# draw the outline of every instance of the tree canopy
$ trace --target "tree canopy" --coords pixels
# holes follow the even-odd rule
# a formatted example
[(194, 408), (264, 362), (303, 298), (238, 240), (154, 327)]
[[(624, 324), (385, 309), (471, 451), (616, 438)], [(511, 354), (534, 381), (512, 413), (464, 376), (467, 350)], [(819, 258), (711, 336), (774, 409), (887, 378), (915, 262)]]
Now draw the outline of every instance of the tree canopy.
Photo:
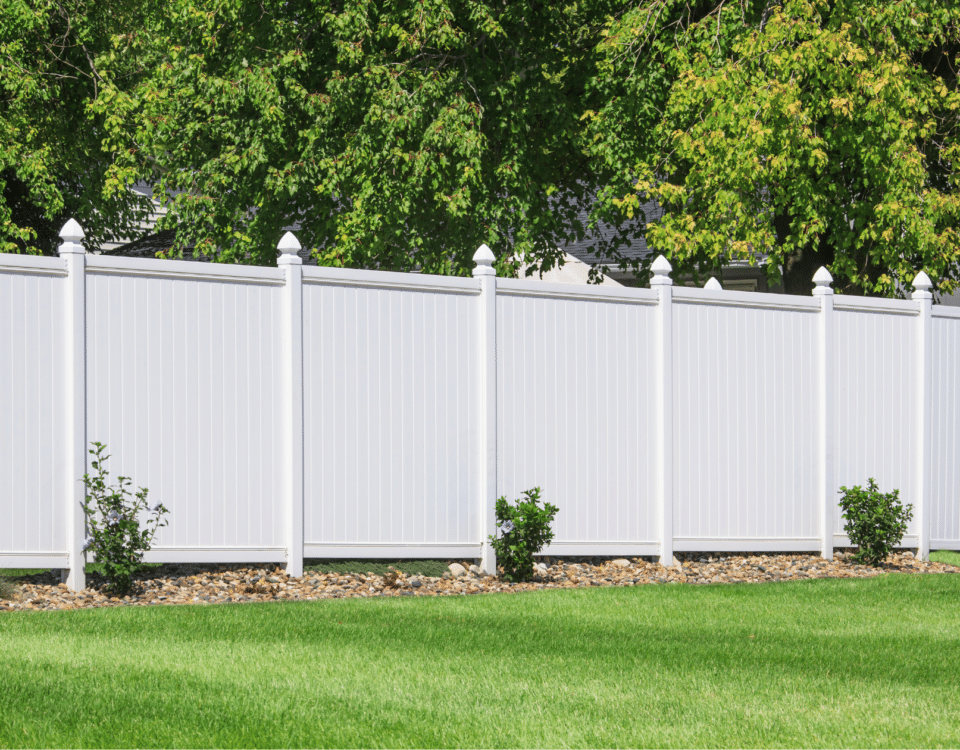
[(330, 265), (469, 274), (475, 249), (484, 242), (496, 249), (502, 264), (518, 253), (548, 264), (561, 256), (558, 247), (584, 234), (577, 215), (594, 203), (588, 160), (580, 143), (582, 105), (594, 50), (615, 3), (595, 0), (584, 5), (435, 0), (342, 3), (226, 0), (172, 0), (154, 20), (145, 43), (135, 32), (121, 36), (101, 65), (109, 78), (112, 63), (137, 55), (150, 72), (135, 88), (111, 86), (95, 107), (106, 116), (110, 147), (119, 155), (110, 172), (117, 185), (157, 174), (160, 189), (175, 196), (169, 222), (178, 222), (184, 238), (227, 261), (270, 262), (281, 226), (297, 224), (299, 240)]
[[(534, 269), (557, 264), (565, 247), (601, 223), (608, 227), (593, 249), (606, 263), (630, 265), (644, 281), (648, 261), (628, 260), (622, 251), (642, 236), (681, 273), (699, 277), (737, 259), (758, 263), (788, 290), (808, 294), (816, 267), (827, 265), (840, 292), (901, 295), (921, 267), (947, 292), (960, 277), (960, 198), (957, 187), (960, 39), (960, 7), (931, 0), (709, 0), (586, 0), (561, 4), (472, 0), (261, 0), (164, 0), (153, 3), (0, 0), (0, 87), (5, 92), (0, 129), (0, 178), (27, 197), (18, 199), (7, 186), (0, 202), (0, 230), (7, 249), (31, 250), (25, 206), (50, 221), (68, 208), (98, 236), (132, 230), (136, 205), (127, 188), (135, 181), (148, 181), (171, 205), (161, 227), (176, 228), (178, 241), (224, 262), (273, 263), (281, 227), (297, 224), (299, 240), (327, 265), (466, 274), (478, 244), (494, 247), (501, 273), (515, 272), (517, 252)], [(641, 208), (653, 201), (664, 214), (647, 227)]]
[[(96, 59), (109, 48), (118, 29), (138, 23), (137, 2), (59, 2), (55, 0), (0, 0), (0, 252), (54, 253), (58, 242), (58, 233), (67, 218), (74, 217), (85, 227), (89, 242), (94, 246), (126, 236), (147, 214), (149, 203), (131, 191), (105, 192), (111, 155), (102, 151), (103, 121), (90, 110), (103, 86)], [(117, 66), (114, 76), (128, 86), (134, 85), (135, 64)]]
[(689, 3), (679, 0), (654, 0), (640, 4), (611, 25), (601, 46), (604, 61), (596, 80), (608, 89), (602, 109), (590, 113), (591, 153), (613, 168), (619, 179), (605, 187), (604, 201), (630, 212), (645, 200), (656, 200), (666, 213), (647, 233), (648, 242), (669, 256), (677, 268), (697, 275), (739, 258), (764, 263), (770, 279), (778, 281), (782, 268), (786, 292), (809, 293), (814, 270), (827, 265), (841, 291), (889, 296), (903, 293), (921, 268), (949, 292), (958, 280), (960, 200), (957, 188), (960, 38), (960, 6), (931, 0), (790, 0), (756, 3)]

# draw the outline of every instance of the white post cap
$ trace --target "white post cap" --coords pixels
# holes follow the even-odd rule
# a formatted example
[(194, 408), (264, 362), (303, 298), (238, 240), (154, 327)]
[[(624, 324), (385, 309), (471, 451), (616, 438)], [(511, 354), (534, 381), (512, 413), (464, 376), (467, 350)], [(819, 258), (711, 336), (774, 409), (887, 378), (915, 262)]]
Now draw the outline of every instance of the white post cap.
[(493, 266), (495, 260), (495, 256), (486, 244), (482, 244), (474, 254), (473, 259), (476, 265), (472, 272), (473, 277), (484, 276), (495, 276), (496, 272)]
[(283, 236), (278, 244), (277, 248), (281, 254), (278, 260), (278, 265), (289, 265), (302, 264), (302, 259), (299, 257), (298, 252), (302, 246), (292, 232), (288, 231)]
[(912, 295), (912, 299), (931, 299), (932, 295), (931, 291), (933, 284), (929, 277), (922, 269), (916, 276), (913, 281), (913, 285), (915, 289)]
[(669, 275), (672, 270), (672, 266), (662, 253), (655, 260), (651, 266), (651, 270), (654, 275), (650, 282), (651, 286), (672, 285), (673, 282)]
[(715, 277), (711, 277), (707, 282), (703, 288), (709, 290), (722, 291), (722, 285)]
[(821, 266), (813, 277), (813, 280), (816, 286), (812, 293), (816, 296), (832, 295), (835, 291), (830, 287), (833, 281), (833, 277), (825, 267)]
[(59, 235), (64, 242), (57, 248), (60, 255), (72, 253), (83, 254), (85, 250), (80, 242), (85, 235), (80, 225), (75, 219), (70, 218), (60, 231)]

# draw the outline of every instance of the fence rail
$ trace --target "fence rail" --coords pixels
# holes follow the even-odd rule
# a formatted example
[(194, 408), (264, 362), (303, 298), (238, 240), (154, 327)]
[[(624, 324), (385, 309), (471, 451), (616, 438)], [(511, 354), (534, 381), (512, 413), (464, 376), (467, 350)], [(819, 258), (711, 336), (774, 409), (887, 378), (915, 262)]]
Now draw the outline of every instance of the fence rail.
[(59, 258), (0, 255), (0, 515), (0, 567), (63, 567), (72, 588), (83, 588), (83, 484), (92, 440), (108, 444), (110, 476), (127, 475), (170, 509), (169, 526), (159, 531), (147, 561), (281, 562), (299, 576), (305, 557), (473, 557), (493, 571), (494, 500), (538, 485), (559, 510), (548, 555), (656, 555), (669, 565), (676, 550), (817, 551), (826, 556), (847, 544), (838, 510), (838, 489), (874, 478), (916, 508), (904, 546), (960, 549), (960, 312), (932, 304), (929, 278), (918, 273), (912, 301), (834, 297), (825, 268), (817, 273), (811, 298), (674, 287), (666, 258), (654, 262), (651, 289), (576, 286), (495, 277), (492, 252), (479, 249), (473, 279), (301, 266), (292, 233), (281, 239), (277, 269), (85, 255), (80, 227), (72, 220), (63, 229)]

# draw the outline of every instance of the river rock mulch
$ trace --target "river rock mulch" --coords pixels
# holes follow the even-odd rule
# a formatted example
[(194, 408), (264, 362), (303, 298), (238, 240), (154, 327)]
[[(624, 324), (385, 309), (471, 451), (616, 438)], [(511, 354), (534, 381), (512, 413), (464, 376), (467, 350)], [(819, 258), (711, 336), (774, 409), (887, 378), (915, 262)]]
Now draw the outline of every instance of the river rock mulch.
[(442, 578), (390, 573), (385, 576), (377, 575), (309, 572), (299, 579), (287, 577), (282, 568), (274, 565), (201, 565), (167, 564), (141, 574), (130, 595), (119, 599), (104, 591), (104, 581), (97, 573), (88, 577), (88, 588), (74, 594), (51, 572), (20, 578), (14, 600), (0, 600), (0, 611), (55, 610), (125, 606), (291, 601), (368, 597), (455, 596), (499, 592), (519, 592), (536, 590), (680, 583), (697, 585), (771, 582), (828, 578), (867, 578), (890, 573), (959, 573), (960, 568), (942, 563), (921, 561), (908, 551), (895, 552), (880, 569), (854, 564), (851, 551), (840, 551), (829, 561), (810, 554), (700, 553), (676, 555), (681, 566), (665, 569), (650, 558), (540, 558), (535, 581), (515, 585), (485, 574), (469, 562), (452, 562)]

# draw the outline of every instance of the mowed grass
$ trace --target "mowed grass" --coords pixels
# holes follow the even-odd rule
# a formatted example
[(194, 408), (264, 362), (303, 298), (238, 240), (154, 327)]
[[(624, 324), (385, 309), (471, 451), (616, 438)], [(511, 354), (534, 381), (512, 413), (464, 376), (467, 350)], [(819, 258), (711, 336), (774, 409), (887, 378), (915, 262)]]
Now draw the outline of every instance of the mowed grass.
[(716, 586), (665, 585), (457, 597), (352, 599), (311, 602), (8, 613), (0, 614), (0, 746), (7, 747), (800, 747), (955, 747), (960, 745), (960, 575), (892, 575), (875, 578)]
[[(15, 569), (9, 568), (7, 569), (0, 569), (0, 575), (9, 578), (19, 578), (36, 574), (49, 572), (52, 568)], [(86, 563), (84, 572), (88, 575), (95, 572), (102, 573), (103, 569), (102, 565), (98, 563)], [(161, 563), (144, 563), (143, 567), (147, 569), (153, 569), (161, 567)]]
[(960, 552), (943, 550), (939, 551), (934, 551), (930, 553), (930, 561), (938, 562), (960, 567)]
[[(330, 560), (308, 559), (304, 561), (304, 572), (339, 573), (373, 573), (381, 576), (391, 567), (410, 575), (418, 575), (438, 577), (448, 570), (447, 561), (428, 559), (368, 560)], [(0, 578), (18, 578), (48, 572), (51, 568), (37, 568), (33, 569), (0, 569)], [(94, 572), (103, 573), (102, 565), (97, 563), (87, 563), (84, 570), (88, 575)], [(249, 563), (250, 567), (285, 567), (280, 563)], [(142, 566), (147, 569), (155, 569), (161, 567), (161, 563), (146, 563)]]

